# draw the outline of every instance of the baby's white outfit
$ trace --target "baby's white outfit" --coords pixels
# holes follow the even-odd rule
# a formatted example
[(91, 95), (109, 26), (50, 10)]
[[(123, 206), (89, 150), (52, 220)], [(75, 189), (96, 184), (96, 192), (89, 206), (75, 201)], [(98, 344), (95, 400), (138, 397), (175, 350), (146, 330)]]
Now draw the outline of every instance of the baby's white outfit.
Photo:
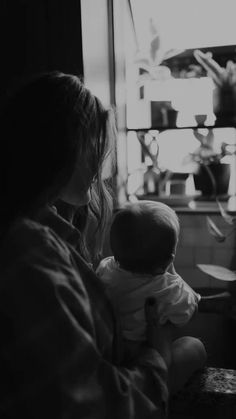
[(154, 276), (146, 274), (139, 274), (130, 272), (120, 268), (118, 263), (114, 259), (114, 257), (107, 257), (101, 261), (97, 269), (97, 273), (106, 287), (112, 302), (119, 316), (124, 337), (129, 340), (136, 341), (141, 341), (145, 340), (146, 330), (146, 324), (144, 306), (146, 298), (151, 296), (155, 297), (158, 307), (158, 316), (160, 324), (164, 324), (167, 320), (178, 326), (182, 326), (188, 322), (196, 310), (201, 296), (197, 293), (177, 274), (172, 274), (168, 272)]

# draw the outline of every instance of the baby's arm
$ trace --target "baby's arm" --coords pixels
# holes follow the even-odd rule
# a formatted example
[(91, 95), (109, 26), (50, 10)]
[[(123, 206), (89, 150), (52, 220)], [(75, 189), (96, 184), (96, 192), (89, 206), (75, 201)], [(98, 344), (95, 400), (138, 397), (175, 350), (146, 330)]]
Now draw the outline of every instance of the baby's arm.
[(167, 308), (167, 318), (178, 327), (184, 326), (186, 324), (195, 317), (198, 311), (198, 304), (201, 298), (201, 296), (192, 289), (183, 279), (180, 275), (178, 275), (174, 267), (173, 262), (168, 269), (169, 274), (173, 275), (173, 277), (169, 277), (170, 283), (169, 282), (170, 296), (169, 298), (171, 303)]
[(170, 274), (178, 276), (179, 280), (183, 283), (183, 291), (187, 292), (189, 295), (189, 293), (193, 295), (196, 301), (199, 302), (201, 298), (200, 294), (196, 293), (186, 281), (177, 273), (174, 266), (174, 262), (173, 262), (169, 265), (168, 270), (168, 271)]

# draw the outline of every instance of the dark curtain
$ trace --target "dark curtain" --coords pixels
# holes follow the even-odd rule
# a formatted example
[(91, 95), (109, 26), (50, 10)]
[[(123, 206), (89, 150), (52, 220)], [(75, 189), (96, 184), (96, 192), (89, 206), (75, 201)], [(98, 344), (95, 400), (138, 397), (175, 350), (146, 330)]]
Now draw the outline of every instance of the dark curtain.
[(80, 0), (1, 0), (0, 5), (0, 51), (1, 57), (0, 76), (0, 95), (4, 94), (8, 88), (17, 84), (18, 80), (42, 71), (56, 70), (79, 75), (83, 75), (82, 39), (81, 30), (81, 15)]

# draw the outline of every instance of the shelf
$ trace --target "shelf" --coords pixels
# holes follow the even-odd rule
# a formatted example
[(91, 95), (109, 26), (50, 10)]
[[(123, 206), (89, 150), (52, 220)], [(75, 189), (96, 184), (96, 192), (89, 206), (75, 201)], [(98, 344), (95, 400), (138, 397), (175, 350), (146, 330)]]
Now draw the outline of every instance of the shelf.
[[(208, 213), (215, 214), (220, 214), (219, 208), (215, 200), (199, 200), (199, 196), (174, 195), (169, 196), (147, 195), (136, 196), (140, 200), (150, 200), (162, 202), (171, 207), (178, 213), (199, 214), (204, 214)], [(220, 200), (222, 207), (230, 214), (236, 214), (236, 202), (235, 197), (229, 197), (226, 201), (224, 196)]]
[(171, 196), (165, 195), (158, 195), (150, 194), (146, 195), (145, 194), (137, 196), (138, 200), (147, 200), (158, 201), (173, 207), (179, 206), (177, 207), (186, 207), (188, 206), (190, 202), (194, 200), (195, 196), (181, 195), (174, 195), (172, 194)]
[(231, 128), (236, 128), (236, 123), (234, 124), (225, 124), (209, 125), (205, 126), (207, 125), (182, 126), (184, 127), (171, 126), (165, 127), (161, 126), (157, 126), (146, 128), (126, 128), (127, 132), (132, 131), (146, 131), (155, 130), (159, 131), (174, 130), (180, 130), (185, 129), (183, 130), (190, 129), (194, 130), (199, 129), (203, 129)]

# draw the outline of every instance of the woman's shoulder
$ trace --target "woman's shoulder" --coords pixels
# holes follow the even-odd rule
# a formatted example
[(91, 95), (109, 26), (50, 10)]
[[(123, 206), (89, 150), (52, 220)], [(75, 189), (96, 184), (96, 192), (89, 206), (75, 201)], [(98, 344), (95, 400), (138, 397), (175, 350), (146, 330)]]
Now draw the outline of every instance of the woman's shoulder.
[(17, 237), (27, 241), (28, 238), (37, 238), (39, 239), (49, 235), (49, 228), (34, 220), (29, 218), (18, 218), (12, 225), (7, 234), (6, 239), (10, 239), (14, 237), (14, 239)]
[(14, 289), (14, 295), (22, 293), (21, 288), (25, 291), (31, 289), (31, 295), (35, 295), (37, 301), (36, 294), (49, 295), (64, 291), (69, 289), (73, 292), (79, 291), (81, 295), (85, 298), (85, 291), (81, 273), (79, 268), (73, 263), (70, 249), (64, 241), (50, 228), (30, 219), (20, 219), (12, 226), (2, 244), (0, 250), (0, 294), (11, 294)]
[(64, 258), (68, 259), (70, 252), (65, 242), (50, 228), (34, 220), (27, 218), (20, 218), (11, 227), (1, 246), (0, 259), (11, 259), (16, 261), (20, 258), (25, 260), (30, 259), (35, 259), (38, 255), (51, 257), (53, 253), (59, 255)]

